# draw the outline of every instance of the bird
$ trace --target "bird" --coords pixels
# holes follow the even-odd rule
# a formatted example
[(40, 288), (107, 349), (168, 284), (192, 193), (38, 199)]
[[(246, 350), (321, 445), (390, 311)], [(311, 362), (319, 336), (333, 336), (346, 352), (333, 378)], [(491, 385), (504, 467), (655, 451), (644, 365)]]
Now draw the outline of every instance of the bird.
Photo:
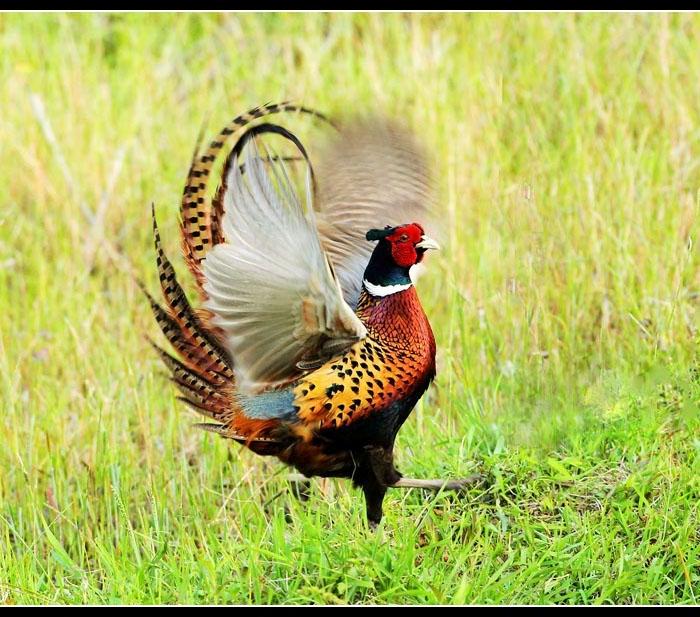
[[(364, 494), (367, 520), (373, 530), (382, 520), (384, 498), (389, 488), (462, 489), (473, 479), (447, 481), (404, 478), (394, 465), (394, 445), (397, 433), (436, 376), (436, 341), (415, 287), (416, 274), (428, 252), (440, 247), (424, 230), (434, 214), (433, 182), (424, 153), (413, 134), (400, 123), (381, 117), (357, 117), (338, 123), (318, 111), (288, 102), (258, 106), (234, 118), (200, 153), (201, 135), (188, 172), (180, 210), (181, 250), (196, 287), (201, 306), (193, 308), (164, 250), (152, 204), (153, 235), (163, 302), (159, 302), (141, 285), (160, 328), (175, 354), (151, 341), (179, 392), (178, 398), (208, 420), (195, 426), (235, 441), (258, 455), (275, 457), (307, 477), (349, 478)], [(283, 114), (307, 115), (332, 132), (319, 157), (317, 169), (301, 139), (272, 117)], [(279, 156), (264, 143), (273, 134), (292, 144), (295, 156)], [(209, 198), (214, 165), (227, 144), (231, 147), (224, 162), (218, 187)], [(300, 163), (307, 169), (298, 182), (292, 168)]]

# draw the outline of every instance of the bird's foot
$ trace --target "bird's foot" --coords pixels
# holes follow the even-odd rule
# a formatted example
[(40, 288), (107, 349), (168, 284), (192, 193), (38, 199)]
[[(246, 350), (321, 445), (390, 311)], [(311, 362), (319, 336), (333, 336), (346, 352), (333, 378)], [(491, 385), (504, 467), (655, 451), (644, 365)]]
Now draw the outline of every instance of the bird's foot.
[(446, 490), (463, 491), (479, 483), (485, 479), (483, 475), (479, 474), (475, 474), (465, 478), (452, 480), (432, 479), (421, 479), (407, 478), (403, 477), (393, 484), (389, 485), (390, 488), (417, 488), (431, 490), (435, 491)]

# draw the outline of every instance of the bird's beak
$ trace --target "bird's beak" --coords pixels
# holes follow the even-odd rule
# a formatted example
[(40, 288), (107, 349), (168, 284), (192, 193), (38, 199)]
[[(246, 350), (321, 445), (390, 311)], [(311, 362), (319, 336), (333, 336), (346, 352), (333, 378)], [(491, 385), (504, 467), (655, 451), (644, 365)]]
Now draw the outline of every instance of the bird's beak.
[(421, 237), (421, 241), (416, 244), (416, 248), (420, 248), (426, 250), (430, 249), (439, 250), (440, 248), (439, 244), (434, 240), (424, 235)]

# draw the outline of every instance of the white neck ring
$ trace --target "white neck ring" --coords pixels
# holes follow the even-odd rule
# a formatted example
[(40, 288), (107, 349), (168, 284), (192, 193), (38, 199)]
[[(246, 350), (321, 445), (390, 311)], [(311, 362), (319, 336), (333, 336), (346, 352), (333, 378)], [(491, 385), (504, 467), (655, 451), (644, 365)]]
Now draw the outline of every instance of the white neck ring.
[(384, 297), (409, 289), (413, 283), (390, 285), (379, 285), (371, 283), (364, 278), (363, 285), (369, 294), (376, 297)]

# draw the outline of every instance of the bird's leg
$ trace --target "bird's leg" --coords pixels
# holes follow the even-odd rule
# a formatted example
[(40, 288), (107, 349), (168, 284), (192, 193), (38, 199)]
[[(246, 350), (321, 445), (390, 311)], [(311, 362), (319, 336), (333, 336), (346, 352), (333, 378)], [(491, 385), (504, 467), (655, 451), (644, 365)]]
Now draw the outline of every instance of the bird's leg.
[(364, 476), (358, 483), (362, 488), (366, 499), (367, 517), (371, 529), (375, 529), (381, 520), (383, 515), (382, 508), (383, 500), (387, 490), (388, 486), (400, 480), (401, 476), (393, 466), (393, 447), (369, 446), (363, 450), (365, 466)]
[(387, 488), (392, 485), (401, 480), (401, 475), (394, 466), (393, 459), (393, 446), (366, 446), (364, 450), (366, 458), (373, 473), (378, 482)]
[(436, 491), (443, 490), (463, 490), (483, 480), (483, 476), (476, 474), (465, 478), (454, 480), (428, 479), (418, 479), (401, 477), (395, 482), (389, 485), (389, 488), (418, 488)]
[(383, 516), (382, 504), (387, 490), (386, 486), (382, 485), (373, 478), (369, 473), (367, 478), (361, 485), (366, 501), (366, 514), (369, 526), (373, 531), (379, 524)]

